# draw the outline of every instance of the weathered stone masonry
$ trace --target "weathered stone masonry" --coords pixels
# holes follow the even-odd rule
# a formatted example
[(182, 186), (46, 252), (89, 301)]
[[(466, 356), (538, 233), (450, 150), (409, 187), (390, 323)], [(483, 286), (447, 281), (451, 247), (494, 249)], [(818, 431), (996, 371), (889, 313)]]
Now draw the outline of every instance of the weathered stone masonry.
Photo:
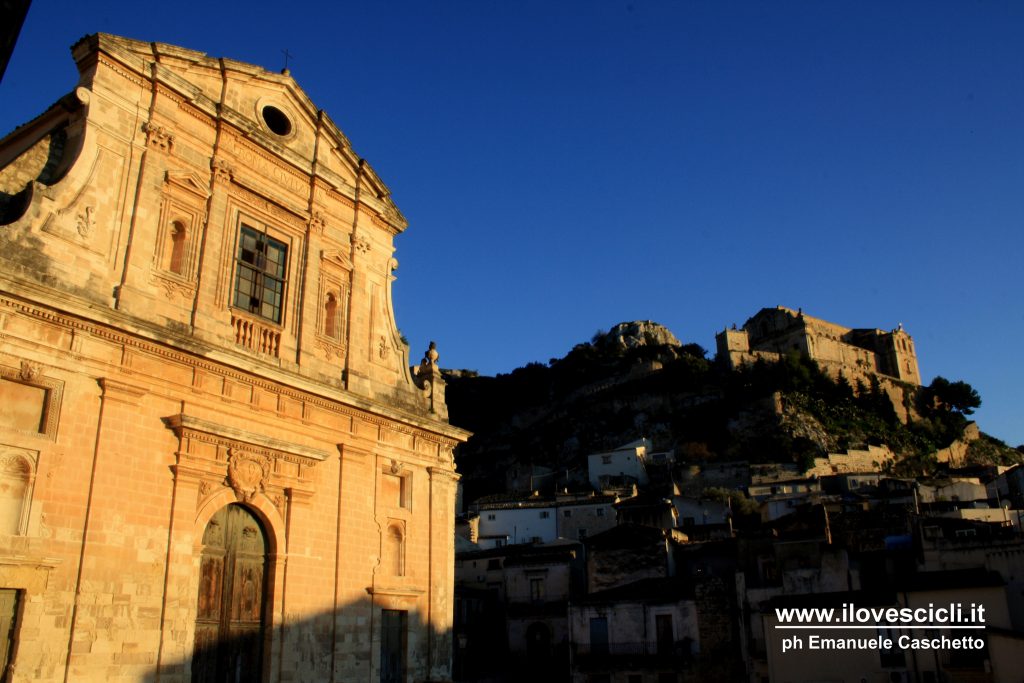
[[(397, 331), (391, 301), (394, 239), (407, 225), (385, 186), (324, 112), (316, 109), (290, 76), (168, 45), (144, 43), (102, 34), (85, 38), (72, 49), (81, 75), (75, 91), (0, 142), (0, 578), (0, 591), (16, 598), (14, 649), (8, 655), (15, 681), (205, 681), (220, 666), (243, 666), (264, 681), (446, 680), (450, 675), (455, 474), (452, 449), (469, 435), (449, 425), (433, 348), (412, 372), (408, 348)], [(211, 654), (195, 654), (207, 637), (230, 643)]]

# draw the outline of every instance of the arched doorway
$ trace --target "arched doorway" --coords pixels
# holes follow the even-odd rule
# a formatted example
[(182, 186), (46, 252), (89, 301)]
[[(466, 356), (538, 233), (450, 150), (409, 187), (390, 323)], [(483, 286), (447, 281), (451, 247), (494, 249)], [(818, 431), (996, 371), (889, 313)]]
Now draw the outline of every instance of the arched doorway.
[(260, 681), (263, 653), (267, 563), (267, 536), (260, 521), (243, 505), (229, 504), (215, 513), (205, 528), (201, 555), (192, 675), (192, 683), (247, 683)]

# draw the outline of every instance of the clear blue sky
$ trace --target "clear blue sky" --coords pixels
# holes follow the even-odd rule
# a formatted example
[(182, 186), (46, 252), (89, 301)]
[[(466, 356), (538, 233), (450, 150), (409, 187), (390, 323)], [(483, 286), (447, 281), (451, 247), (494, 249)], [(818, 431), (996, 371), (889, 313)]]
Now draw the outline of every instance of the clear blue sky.
[(1024, 337), (1024, 1), (848, 2), (602, 1), (394, 0), (326, 3), (34, 1), (0, 91), (0, 128), (5, 132), (32, 117), (73, 87), (77, 76), (67, 48), (84, 34), (101, 31), (178, 45), (279, 70), (287, 47), (293, 76), (317, 105), (326, 110), (383, 178), (412, 225), (397, 241), (396, 314), (416, 361), (429, 340), (437, 339), (443, 365), (495, 373), (558, 356), (621, 320), (653, 319), (680, 337), (714, 350), (714, 333), (778, 303), (851, 327), (905, 327), (915, 339), (925, 383), (937, 375), (969, 381), (984, 399), (977, 417), (982, 429), (1014, 445), (1024, 443), (1022, 341)]

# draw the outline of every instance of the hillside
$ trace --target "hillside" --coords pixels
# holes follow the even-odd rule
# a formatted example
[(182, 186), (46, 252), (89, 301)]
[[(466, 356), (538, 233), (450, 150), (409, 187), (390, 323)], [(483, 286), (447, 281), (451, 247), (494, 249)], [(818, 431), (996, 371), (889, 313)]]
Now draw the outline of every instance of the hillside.
[[(877, 381), (852, 385), (842, 377), (833, 381), (812, 361), (795, 354), (776, 362), (761, 362), (733, 371), (716, 364), (699, 345), (681, 343), (672, 333), (654, 322), (633, 322), (618, 325), (545, 364), (533, 363), (493, 378), (468, 371), (446, 371), (448, 404), (451, 422), (475, 434), (456, 454), (468, 499), (503, 490), (508, 470), (529, 466), (551, 469), (550, 486), (582, 488), (586, 481), (586, 456), (645, 436), (659, 450), (673, 450), (682, 461), (747, 460), (753, 462), (795, 462), (805, 467), (824, 454), (871, 446), (888, 446), (898, 458), (891, 468), (897, 474), (929, 473), (939, 465), (940, 452), (965, 436), (970, 408), (949, 397), (953, 392), (902, 384), (899, 393), (904, 410), (914, 415), (909, 424), (902, 423), (893, 404), (893, 391), (885, 391)], [(1006, 464), (1019, 461), (1020, 453), (982, 434), (963, 446), (965, 464)], [(968, 388), (964, 383), (946, 383), (945, 387)]]

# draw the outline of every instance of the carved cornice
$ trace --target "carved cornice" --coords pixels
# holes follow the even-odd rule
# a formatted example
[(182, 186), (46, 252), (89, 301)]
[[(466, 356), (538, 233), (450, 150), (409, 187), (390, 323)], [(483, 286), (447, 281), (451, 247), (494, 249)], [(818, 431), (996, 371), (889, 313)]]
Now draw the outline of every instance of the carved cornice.
[(384, 218), (390, 223), (390, 225), (401, 230), (408, 226), (408, 222), (389, 197), (385, 202), (383, 213)]
[(102, 390), (102, 395), (105, 400), (113, 400), (133, 404), (148, 393), (147, 389), (128, 383), (107, 377), (102, 377), (97, 380)]
[(374, 213), (370, 216), (373, 224), (387, 231), (393, 236), (398, 234), (408, 226), (407, 221), (390, 199), (386, 198), (381, 201), (382, 205), (380, 214)]
[(102, 324), (92, 322), (37, 305), (0, 295), (0, 305), (41, 322), (64, 328), (75, 334), (86, 334), (99, 339), (207, 373), (216, 378), (227, 379), (253, 386), (286, 398), (335, 414), (362, 421), (380, 427), (385, 427), (443, 447), (453, 448), (470, 436), (468, 432), (445, 424), (439, 426), (445, 431), (451, 431), (466, 436), (458, 439), (435, 431), (430, 427), (404, 423), (401, 416), (389, 417), (370, 412), (371, 408), (354, 406), (254, 375), (205, 358), (139, 337), (130, 335)]
[[(196, 509), (201, 508), (210, 498), (220, 495), (226, 488), (230, 488), (238, 500), (250, 502), (258, 495), (264, 495), (278, 510), (281, 515), (285, 516), (290, 502), (305, 504), (315, 495), (315, 484), (301, 473), (297, 476), (279, 472), (277, 462), (291, 460), (285, 457), (275, 457), (274, 452), (264, 452), (250, 446), (230, 445), (220, 452), (226, 451), (226, 457), (219, 456), (216, 460), (194, 456), (182, 451), (176, 453), (178, 462), (171, 467), (177, 482), (196, 487)], [(190, 448), (193, 441), (207, 442), (211, 440), (207, 434), (191, 435), (185, 433), (181, 435), (182, 447)], [(215, 445), (223, 449), (225, 442), (219, 441)], [(306, 464), (308, 470), (312, 465)]]
[(463, 477), (451, 468), (439, 467), (428, 467), (427, 470), (433, 482), (434, 478), (441, 480), (446, 480), (453, 483), (458, 481)]
[(401, 230), (400, 230), (389, 223), (384, 219), (375, 213), (371, 213), (370, 218), (370, 222), (377, 227), (378, 227), (387, 232), (390, 237), (395, 237), (401, 233)]
[(365, 464), (373, 457), (373, 453), (369, 450), (351, 446), (350, 444), (339, 444), (338, 448), (341, 457), (343, 461), (347, 461), (359, 464)]
[[(222, 481), (212, 485), (213, 480), (224, 479), (223, 463), (189, 457), (187, 454), (179, 452), (175, 454), (180, 461), (170, 467), (178, 481), (190, 480), (194, 482), (198, 482), (202, 498), (212, 493), (211, 485), (217, 487), (222, 486)], [(202, 482), (208, 483), (204, 493)]]
[(184, 100), (183, 96), (175, 90), (171, 88), (167, 85), (156, 80), (154, 89), (157, 94), (163, 97), (165, 97), (171, 100), (177, 105), (181, 104)]
[(111, 60), (102, 55), (99, 55), (98, 59), (98, 63), (137, 85), (142, 86), (146, 86), (146, 81), (137, 74), (126, 69), (119, 63)]
[(179, 101), (177, 106), (178, 110), (207, 125), (212, 126), (213, 124), (213, 118), (207, 113), (185, 101)]
[[(313, 197), (319, 201), (330, 200), (337, 202), (344, 205), (349, 208), (355, 208), (355, 203), (353, 199), (339, 191), (336, 187), (321, 176), (317, 175), (315, 178), (315, 184), (313, 192)], [(354, 192), (354, 188), (350, 185), (342, 178), (337, 178), (347, 192)]]
[(62, 564), (63, 560), (59, 558), (49, 557), (41, 557), (25, 555), (0, 554), (0, 566), (8, 566), (33, 569), (44, 570), (48, 571), (56, 568)]
[(177, 414), (163, 419), (165, 423), (180, 438), (195, 438), (200, 440), (209, 441), (256, 456), (279, 458), (296, 464), (312, 466), (329, 458), (328, 452), (208, 421), (184, 414)]

